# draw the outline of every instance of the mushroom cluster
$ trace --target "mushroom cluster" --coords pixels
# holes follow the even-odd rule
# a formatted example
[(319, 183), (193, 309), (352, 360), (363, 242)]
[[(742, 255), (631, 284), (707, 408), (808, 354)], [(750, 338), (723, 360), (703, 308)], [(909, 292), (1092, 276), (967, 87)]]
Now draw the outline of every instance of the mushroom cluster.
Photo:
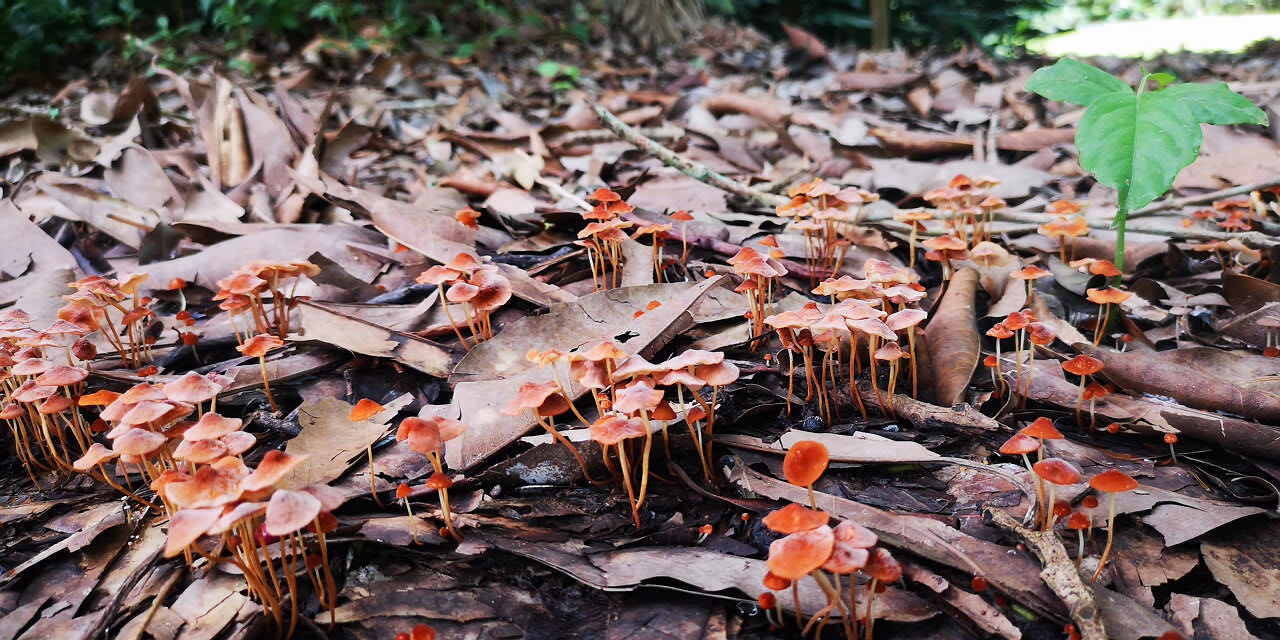
[[(783, 312), (765, 318), (765, 323), (776, 330), (790, 361), (790, 373), (794, 373), (794, 353), (800, 353), (804, 365), (807, 390), (806, 402), (816, 399), (819, 412), (828, 422), (839, 416), (827, 391), (828, 379), (834, 389), (847, 368), (848, 390), (865, 420), (868, 414), (854, 385), (862, 366), (859, 350), (864, 343), (872, 381), (877, 380), (877, 362), (885, 362), (889, 368), (888, 397), (883, 399), (878, 383), (872, 385), (887, 416), (893, 414), (893, 399), (902, 359), (911, 361), (912, 396), (916, 395), (918, 386), (914, 364), (916, 328), (927, 318), (927, 313), (913, 306), (925, 296), (914, 272), (907, 268), (897, 268), (884, 261), (869, 258), (864, 265), (865, 279), (844, 276), (826, 279), (814, 290), (815, 294), (829, 296), (833, 302), (825, 311), (812, 302), (797, 310)], [(849, 344), (847, 365), (840, 362), (844, 344)], [(823, 352), (822, 361), (817, 363), (814, 346)], [(788, 399), (794, 387), (792, 382), (788, 389)]]
[(776, 215), (792, 219), (788, 224), (789, 229), (801, 231), (805, 238), (806, 262), (811, 278), (811, 285), (815, 285), (822, 274), (833, 275), (838, 271), (845, 252), (852, 243), (851, 238), (863, 205), (879, 200), (878, 194), (854, 187), (841, 188), (819, 178), (796, 186), (787, 191), (790, 201), (777, 207)]
[(140, 287), (147, 278), (147, 274), (128, 274), (115, 279), (94, 275), (72, 282), (74, 293), (63, 296), (66, 304), (58, 310), (58, 318), (78, 327), (82, 336), (98, 331), (128, 367), (136, 369), (151, 360), (150, 345), (156, 340), (147, 330), (156, 315), (150, 308), (151, 299), (140, 295)]
[[(1001, 454), (1021, 457), (1028, 469), (1036, 476), (1037, 490), (1036, 518), (1042, 531), (1052, 531), (1059, 519), (1065, 519), (1067, 529), (1077, 531), (1078, 545), (1077, 567), (1081, 564), (1084, 554), (1084, 532), (1094, 527), (1093, 510), (1099, 506), (1099, 500), (1093, 495), (1085, 496), (1080, 502), (1084, 510), (1074, 511), (1068, 502), (1055, 500), (1056, 487), (1081, 484), (1083, 477), (1080, 470), (1070, 463), (1059, 458), (1044, 457), (1043, 441), (1065, 438), (1048, 418), (1040, 417), (1008, 439), (999, 449)], [(1115, 495), (1136, 489), (1139, 483), (1131, 477), (1115, 468), (1097, 474), (1088, 480), (1089, 486), (1099, 493), (1108, 493), (1110, 501), (1107, 520), (1108, 538), (1091, 579), (1096, 581), (1108, 560), (1114, 537)], [(1037, 462), (1033, 464), (1027, 456), (1033, 452), (1037, 453)]]
[(945, 186), (928, 191), (923, 196), (941, 215), (947, 229), (956, 234), (965, 245), (974, 244), (989, 239), (992, 213), (1007, 206), (1004, 200), (991, 194), (991, 190), (1002, 182), (998, 179), (986, 176), (971, 179), (963, 174), (958, 174)]
[[(459, 253), (449, 264), (432, 266), (416, 278), (417, 283), (437, 285), (440, 302), (451, 327), (464, 347), (469, 350), (473, 346), (493, 337), (491, 314), (508, 302), (512, 295), (511, 283), (499, 270), (498, 265), (482, 263), (469, 253)], [(464, 336), (450, 308), (450, 304), (461, 308), (464, 322), (470, 335), (470, 340)]]
[[(719, 389), (737, 380), (740, 371), (719, 352), (688, 350), (656, 365), (639, 355), (632, 355), (610, 340), (588, 342), (572, 352), (531, 350), (526, 357), (531, 361), (552, 368), (555, 383), (526, 383), (502, 413), (513, 416), (531, 410), (539, 424), (574, 454), (589, 481), (591, 476), (578, 450), (556, 429), (553, 418), (571, 411), (603, 449), (604, 463), (625, 487), (636, 526), (641, 525), (640, 508), (646, 498), (653, 434), (660, 431), (669, 453), (668, 424), (683, 419), (693, 438), (705, 478), (711, 480), (711, 442)], [(594, 400), (597, 418), (589, 421), (570, 401), (575, 394), (566, 389), (566, 380), (578, 389), (587, 389)], [(639, 451), (628, 452), (628, 440), (644, 439)], [(567, 364), (567, 378), (559, 369)], [(675, 406), (666, 396), (674, 394)], [(611, 451), (617, 458), (616, 466), (610, 456)]]
[[(297, 289), (303, 278), (312, 278), (320, 273), (320, 267), (304, 259), (284, 262), (254, 261), (242, 266), (226, 277), (217, 281), (218, 290), (212, 299), (220, 302), (219, 308), (227, 312), (237, 337), (241, 341), (254, 334), (272, 334), (282, 339), (288, 337), (290, 324), (290, 313), (298, 304)], [(250, 322), (243, 327), (236, 324), (235, 317), (245, 314), (250, 316)]]
[(578, 240), (574, 243), (585, 248), (596, 291), (616, 287), (620, 284), (622, 260), (622, 243), (628, 239), (625, 229), (635, 226), (633, 222), (622, 219), (623, 215), (631, 213), (635, 208), (626, 203), (618, 193), (603, 187), (594, 192), (588, 199), (594, 204), (592, 209), (581, 214), (587, 225), (577, 233)]
[(93, 351), (83, 337), (86, 332), (81, 326), (59, 319), (43, 331), (30, 327), (31, 316), (17, 309), (0, 312), (0, 418), (9, 427), (17, 456), (32, 481), (38, 488), (37, 472), (57, 469), (72, 470), (72, 461), (87, 451), (92, 441), (92, 428), (76, 408), (82, 396), (88, 372), (80, 365), (85, 357), (92, 357)]
[[(872, 638), (874, 600), (878, 591), (901, 578), (902, 568), (886, 549), (877, 546), (878, 538), (874, 532), (852, 521), (842, 521), (832, 528), (829, 514), (815, 507), (812, 486), (825, 470), (830, 458), (825, 446), (818, 442), (804, 441), (792, 445), (784, 459), (784, 475), (788, 482), (809, 489), (810, 508), (794, 503), (768, 513), (762, 522), (770, 531), (782, 535), (770, 544), (767, 560), (768, 572), (762, 582), (771, 591), (791, 590), (797, 621), (803, 636), (815, 629), (814, 637), (819, 637), (835, 611), (839, 610), (847, 638), (857, 638), (860, 620), (865, 623), (864, 638)], [(798, 583), (807, 576), (812, 577), (826, 596), (828, 603), (805, 622), (799, 598)], [(858, 572), (868, 577), (866, 604), (860, 615), (857, 606)], [(762, 603), (780, 606), (775, 595), (762, 599)]]
[[(325, 486), (291, 487), (281, 483), (306, 458), (271, 449), (253, 469), (243, 459), (258, 440), (242, 430), (242, 421), (216, 412), (216, 397), (231, 381), (221, 375), (190, 373), (165, 384), (138, 383), (121, 394), (105, 391), (79, 397), (78, 406), (102, 406), (99, 417), (106, 427), (104, 436), (111, 446), (94, 441), (72, 465), (75, 470), (89, 474), (142, 503), (166, 510), (171, 520), (164, 553), (168, 557), (184, 554), (190, 563), (196, 554), (212, 562), (227, 562), (243, 573), (251, 594), (283, 630), (285, 610), (289, 610), (289, 634), (296, 623), (298, 606), (297, 575), (307, 574), (323, 606), (331, 610), (336, 606), (336, 585), (329, 568), (325, 535), (337, 526), (330, 512), (342, 504), (341, 495)], [(149, 488), (164, 506), (152, 505), (142, 494)], [(212, 544), (201, 544), (203, 538), (215, 539)]]

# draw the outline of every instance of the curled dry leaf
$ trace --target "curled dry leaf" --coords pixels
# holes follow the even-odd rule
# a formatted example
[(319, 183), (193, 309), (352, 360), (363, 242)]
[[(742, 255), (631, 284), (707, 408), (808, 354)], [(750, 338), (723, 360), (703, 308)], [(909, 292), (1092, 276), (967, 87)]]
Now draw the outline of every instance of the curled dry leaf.
[(961, 402), (970, 380), (981, 358), (980, 337), (976, 328), (975, 298), (979, 277), (977, 270), (965, 269), (956, 273), (951, 280), (943, 297), (936, 306), (931, 320), (924, 333), (928, 344), (938, 404), (948, 406)]

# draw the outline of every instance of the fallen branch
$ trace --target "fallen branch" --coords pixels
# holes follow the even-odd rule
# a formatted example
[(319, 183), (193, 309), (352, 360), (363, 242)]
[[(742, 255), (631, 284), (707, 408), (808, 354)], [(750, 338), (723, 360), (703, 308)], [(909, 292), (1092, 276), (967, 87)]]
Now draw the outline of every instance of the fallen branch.
[(1212, 202), (1216, 200), (1222, 199), (1280, 186), (1280, 177), (1258, 183), (1243, 185), (1206, 193), (1178, 198), (1169, 198), (1146, 206), (1128, 215), (1129, 219), (1151, 215), (1161, 211)]
[(1060, 597), (1083, 640), (1106, 640), (1107, 636), (1102, 618), (1089, 588), (1085, 586), (1075, 566), (1055, 533), (1035, 531), (1024, 528), (1005, 512), (987, 508), (986, 513), (997, 526), (1017, 534), (1042, 563), (1041, 578), (1050, 589)]
[(622, 139), (694, 179), (718, 188), (766, 208), (773, 209), (790, 201), (782, 196), (762, 192), (742, 184), (701, 164), (683, 157), (658, 143), (620, 120), (608, 110), (596, 103), (592, 107), (604, 125)]

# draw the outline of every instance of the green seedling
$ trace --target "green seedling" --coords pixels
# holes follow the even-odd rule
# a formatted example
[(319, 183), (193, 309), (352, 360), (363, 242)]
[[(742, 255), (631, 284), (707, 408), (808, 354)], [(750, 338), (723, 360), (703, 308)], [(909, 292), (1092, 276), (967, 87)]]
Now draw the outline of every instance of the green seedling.
[(1202, 141), (1201, 124), (1226, 125), (1238, 124), (1267, 125), (1268, 116), (1248, 99), (1230, 90), (1225, 83), (1201, 84), (1172, 84), (1175, 77), (1164, 73), (1145, 73), (1136, 91), (1120, 79), (1086, 63), (1064, 58), (1033, 73), (1024, 88), (1052, 100), (1086, 106), (1075, 136), (1081, 167), (1093, 173), (1099, 182), (1118, 190), (1118, 210), (1112, 223), (1117, 232), (1115, 265), (1123, 270), (1126, 217), (1167, 192), (1179, 172), (1197, 158)]

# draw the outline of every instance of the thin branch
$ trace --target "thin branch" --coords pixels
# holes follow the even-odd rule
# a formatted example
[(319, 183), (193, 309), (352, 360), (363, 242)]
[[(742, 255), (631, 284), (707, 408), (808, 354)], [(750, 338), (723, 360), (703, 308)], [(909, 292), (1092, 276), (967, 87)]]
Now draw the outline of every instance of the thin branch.
[(1150, 204), (1128, 215), (1129, 219), (1147, 216), (1166, 210), (1201, 204), (1235, 196), (1247, 194), (1253, 191), (1266, 189), (1280, 186), (1280, 178), (1277, 178), (1257, 183), (1238, 186), (1202, 194), (1177, 198), (1171, 198)]
[(592, 103), (592, 107), (604, 125), (622, 139), (692, 178), (720, 189), (769, 209), (773, 209), (788, 202), (787, 198), (775, 194), (765, 193), (744, 185), (699, 163), (683, 157), (642, 134), (634, 128), (621, 121), (613, 114), (602, 106)]
[(1040, 575), (1045, 584), (1062, 600), (1083, 640), (1106, 640), (1107, 636), (1102, 617), (1090, 590), (1081, 579), (1078, 571), (1055, 533), (1035, 531), (1024, 528), (1005, 512), (997, 509), (986, 509), (987, 513), (996, 525), (1018, 535), (1041, 561), (1042, 569)]

